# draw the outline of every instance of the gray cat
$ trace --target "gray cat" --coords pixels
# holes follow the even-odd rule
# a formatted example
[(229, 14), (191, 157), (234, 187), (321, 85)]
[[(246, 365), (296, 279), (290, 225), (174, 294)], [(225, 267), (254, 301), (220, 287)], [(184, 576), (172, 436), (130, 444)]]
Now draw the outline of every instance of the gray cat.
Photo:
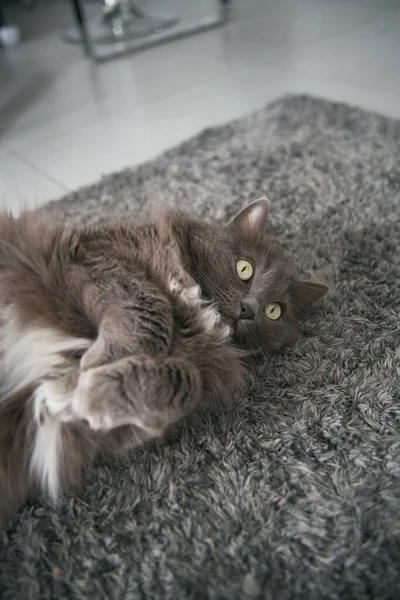
[(0, 528), (33, 494), (42, 493), (56, 501), (63, 487), (78, 484), (84, 469), (102, 452), (124, 452), (146, 440), (162, 435), (166, 429), (199, 407), (231, 395), (241, 385), (245, 371), (242, 361), (246, 350), (265, 353), (294, 342), (299, 335), (297, 311), (327, 293), (325, 284), (299, 280), (291, 271), (278, 246), (266, 237), (268, 202), (260, 199), (240, 212), (228, 227), (205, 222), (178, 211), (159, 212), (148, 224), (122, 223), (81, 229), (57, 225), (49, 219), (26, 213), (16, 219), (3, 213), (0, 222)]

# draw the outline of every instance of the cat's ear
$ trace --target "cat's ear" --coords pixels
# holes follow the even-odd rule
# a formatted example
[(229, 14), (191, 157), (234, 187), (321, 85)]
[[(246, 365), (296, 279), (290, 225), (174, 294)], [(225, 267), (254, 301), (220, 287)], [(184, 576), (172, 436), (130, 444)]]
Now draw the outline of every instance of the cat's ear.
[(229, 227), (241, 234), (249, 234), (253, 236), (256, 236), (264, 233), (266, 229), (267, 223), (269, 204), (267, 198), (262, 198), (250, 204), (240, 211), (234, 218), (230, 224)]
[(322, 297), (329, 292), (329, 288), (326, 284), (312, 281), (301, 280), (293, 279), (289, 287), (289, 290), (294, 302), (298, 308), (303, 308)]

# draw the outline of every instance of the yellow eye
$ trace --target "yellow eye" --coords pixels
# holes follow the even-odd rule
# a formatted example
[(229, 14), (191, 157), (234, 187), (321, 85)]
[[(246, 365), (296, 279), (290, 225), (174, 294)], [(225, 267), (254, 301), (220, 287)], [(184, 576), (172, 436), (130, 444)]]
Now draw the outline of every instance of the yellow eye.
[(236, 271), (239, 278), (244, 281), (247, 281), (252, 277), (253, 273), (253, 267), (251, 263), (247, 260), (243, 259), (241, 259), (236, 262)]
[(269, 303), (265, 308), (264, 310), (267, 317), (271, 320), (277, 320), (280, 318), (281, 314), (281, 308), (279, 304), (277, 303)]

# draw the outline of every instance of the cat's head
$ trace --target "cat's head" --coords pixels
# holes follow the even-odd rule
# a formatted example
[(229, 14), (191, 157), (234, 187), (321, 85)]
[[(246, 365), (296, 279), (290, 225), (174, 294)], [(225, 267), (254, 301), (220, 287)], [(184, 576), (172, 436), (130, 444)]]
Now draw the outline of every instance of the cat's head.
[(296, 341), (300, 334), (298, 318), (299, 312), (311, 303), (325, 295), (329, 289), (326, 284), (310, 281), (300, 280), (293, 272), (280, 247), (270, 239), (266, 232), (268, 212), (268, 200), (262, 199), (249, 205), (238, 214), (228, 226), (214, 226), (196, 231), (194, 270), (205, 296), (215, 301), (224, 320), (230, 324), (233, 329), (235, 341), (242, 347), (257, 351), (277, 350)]

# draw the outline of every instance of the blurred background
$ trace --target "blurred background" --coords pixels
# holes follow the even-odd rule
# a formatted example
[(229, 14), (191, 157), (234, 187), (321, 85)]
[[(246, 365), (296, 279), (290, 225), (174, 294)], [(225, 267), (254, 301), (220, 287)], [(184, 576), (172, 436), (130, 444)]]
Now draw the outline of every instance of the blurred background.
[[(400, 0), (233, 0), (232, 4), (218, 0), (139, 0), (132, 3), (115, 0), (0, 0), (0, 206), (18, 210), (21, 205), (32, 207), (96, 180), (102, 175), (145, 161), (207, 127), (217, 125), (263, 107), (267, 102), (286, 93), (305, 93), (349, 103), (400, 118)], [(214, 24), (219, 25), (202, 32), (133, 52), (131, 48), (185, 28)], [(91, 41), (86, 51), (82, 42), (82, 24)]]

